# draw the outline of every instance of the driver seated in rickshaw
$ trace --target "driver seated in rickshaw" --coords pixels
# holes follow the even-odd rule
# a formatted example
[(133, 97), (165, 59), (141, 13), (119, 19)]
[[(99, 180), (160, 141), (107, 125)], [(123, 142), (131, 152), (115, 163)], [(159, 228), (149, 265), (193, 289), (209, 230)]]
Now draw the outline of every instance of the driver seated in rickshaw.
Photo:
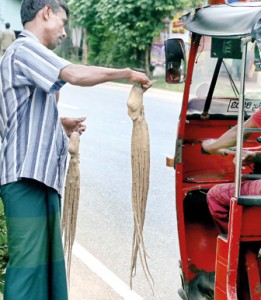
[[(228, 232), (228, 228), (230, 204), (230, 198), (234, 195), (235, 187), (235, 183), (224, 183), (215, 185), (207, 192), (207, 202), (210, 212), (215, 223), (221, 232), (226, 234)], [(209, 139), (202, 142), (202, 147), (205, 152), (209, 154), (218, 154), (226, 156), (230, 154), (235, 155), (235, 151), (228, 149), (231, 147), (235, 146), (237, 135), (237, 125), (226, 132), (217, 139)], [(214, 299), (214, 274), (212, 273), (203, 272), (193, 281), (195, 286), (203, 286), (205, 292), (203, 294), (207, 296), (207, 299)], [(261, 195), (261, 179), (259, 180), (246, 180), (242, 182), (241, 189), (241, 195)], [(261, 162), (261, 151), (243, 151), (243, 157), (242, 166), (248, 165), (257, 162)], [(244, 128), (261, 128), (261, 109), (260, 109), (252, 115), (244, 124)], [(193, 294), (198, 291), (195, 289), (191, 288)], [(182, 298), (182, 291), (179, 292)], [(243, 137), (247, 137), (246, 133)]]
[[(227, 233), (228, 229), (230, 202), (231, 197), (234, 195), (235, 187), (235, 183), (225, 183), (213, 186), (207, 193), (207, 201), (210, 212), (216, 224), (222, 233)], [(237, 129), (237, 125), (227, 131), (216, 140), (212, 139), (203, 141), (202, 146), (203, 150), (209, 154), (217, 154), (226, 155), (231, 154), (235, 155), (235, 151), (229, 150), (229, 147), (236, 146)], [(261, 195), (261, 179), (257, 180), (246, 180), (241, 183), (241, 195), (247, 196), (250, 195)], [(261, 151), (244, 151), (242, 158), (242, 166), (251, 164), (254, 162), (261, 162)], [(244, 128), (261, 128), (261, 109), (260, 109), (252, 115), (244, 124)], [(243, 137), (247, 137), (246, 132)]]
[[(215, 222), (221, 231), (223, 233), (227, 233), (228, 229), (229, 211), (231, 198), (234, 194), (235, 187), (234, 183), (227, 183), (214, 186), (207, 192), (207, 201), (210, 212)], [(205, 140), (202, 144), (203, 150), (210, 154), (220, 154), (224, 155), (233, 154), (228, 148), (236, 145), (237, 129), (237, 125), (221, 135), (217, 140)], [(261, 195), (261, 179), (257, 180), (246, 180), (241, 183), (241, 195), (247, 196), (250, 195)], [(258, 109), (244, 124), (244, 128), (261, 128), (261, 109)], [(243, 160), (242, 164), (243, 166), (251, 163), (261, 161), (261, 152), (254, 152), (246, 151), (243, 156)], [(261, 17), (253, 28), (252, 35), (255, 39), (260, 53), (261, 49)], [(244, 139), (248, 136), (244, 131)]]

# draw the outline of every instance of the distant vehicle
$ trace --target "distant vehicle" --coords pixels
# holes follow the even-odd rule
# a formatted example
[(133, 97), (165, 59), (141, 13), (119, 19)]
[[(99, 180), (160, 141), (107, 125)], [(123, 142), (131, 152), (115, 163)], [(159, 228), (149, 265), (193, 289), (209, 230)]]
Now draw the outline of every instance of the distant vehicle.
[[(191, 39), (188, 60), (184, 43), (181, 39), (170, 39), (165, 42), (166, 64), (166, 81), (171, 84), (184, 82), (184, 91), (177, 135), (175, 157), (167, 161), (168, 165), (174, 165), (176, 176), (176, 206), (180, 256), (180, 263), (182, 287), (178, 294), (184, 299), (233, 299), (261, 299), (260, 266), (260, 257), (250, 251), (253, 243), (261, 246), (261, 195), (246, 198), (240, 195), (240, 182), (246, 178), (261, 179), (259, 163), (244, 169), (242, 174), (241, 162), (235, 165), (231, 156), (207, 155), (201, 152), (202, 140), (216, 138), (238, 123), (239, 129), (236, 152), (241, 153), (242, 147), (259, 147), (261, 129), (257, 129), (246, 141), (242, 140), (243, 121), (261, 107), (261, 79), (259, 50), (252, 35), (254, 26), (261, 21), (261, 2), (235, 2), (230, 4), (210, 5), (183, 16), (184, 27), (191, 32)], [(237, 188), (234, 196), (231, 200), (229, 231), (227, 235), (220, 235), (210, 215), (206, 201), (207, 191), (214, 185), (226, 182), (235, 182)], [(200, 285), (202, 280), (211, 288), (204, 290), (204, 284)]]

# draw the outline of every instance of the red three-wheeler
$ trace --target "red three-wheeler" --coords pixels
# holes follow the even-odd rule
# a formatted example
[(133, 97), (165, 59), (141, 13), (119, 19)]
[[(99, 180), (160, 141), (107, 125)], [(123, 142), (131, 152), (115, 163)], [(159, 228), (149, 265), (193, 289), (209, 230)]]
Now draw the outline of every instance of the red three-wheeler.
[[(244, 132), (243, 122), (261, 107), (261, 81), (259, 45), (257, 37), (261, 28), (261, 2), (236, 2), (231, 4), (210, 5), (196, 10), (182, 17), (183, 25), (191, 34), (191, 42), (187, 45), (180, 39), (170, 39), (165, 42), (166, 66), (166, 82), (171, 83), (184, 83), (183, 101), (180, 114), (176, 143), (175, 158), (167, 158), (167, 166), (174, 166), (176, 177), (176, 203), (178, 234), (180, 252), (181, 286), (179, 292), (180, 298), (193, 300), (202, 299), (243, 299), (261, 299), (260, 268), (261, 223), (261, 195), (252, 195), (248, 197), (240, 195), (240, 185), (243, 180), (257, 180), (261, 178), (261, 170), (260, 163), (256, 162), (252, 165), (242, 168), (242, 149), (250, 148), (254, 151), (261, 151), (261, 129), (249, 130), (247, 139), (243, 140)], [(235, 195), (231, 198), (228, 233), (222, 235), (214, 222), (208, 208), (206, 196), (210, 188), (217, 184), (235, 182)], [(208, 155), (202, 151), (202, 141), (209, 139), (216, 139), (237, 124), (237, 143), (234, 149), (236, 155), (223, 156), (216, 154)]]

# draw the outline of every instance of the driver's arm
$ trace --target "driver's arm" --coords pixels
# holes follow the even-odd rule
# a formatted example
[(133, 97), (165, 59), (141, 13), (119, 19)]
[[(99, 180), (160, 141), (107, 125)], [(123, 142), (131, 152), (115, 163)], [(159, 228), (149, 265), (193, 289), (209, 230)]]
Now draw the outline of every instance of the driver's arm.
[[(230, 129), (222, 135), (217, 139), (210, 139), (203, 141), (202, 146), (202, 147), (207, 153), (212, 154), (221, 154), (220, 148), (221, 149), (223, 149), (235, 146), (236, 145), (237, 131), (237, 126), (235, 126)], [(244, 123), (244, 128), (256, 128), (257, 126), (256, 118), (255, 114)], [(244, 138), (246, 138), (250, 134), (248, 133), (244, 133)], [(258, 112), (260, 116), (261, 109), (259, 113), (259, 110)]]

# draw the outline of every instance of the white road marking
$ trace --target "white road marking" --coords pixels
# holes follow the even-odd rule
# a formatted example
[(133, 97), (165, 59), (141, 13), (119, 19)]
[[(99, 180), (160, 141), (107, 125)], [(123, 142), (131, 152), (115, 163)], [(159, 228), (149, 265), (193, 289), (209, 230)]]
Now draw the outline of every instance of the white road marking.
[(125, 283), (112, 272), (96, 258), (91, 254), (83, 247), (78, 243), (74, 242), (73, 250), (73, 254), (79, 259), (91, 270), (98, 276), (118, 294), (123, 297), (124, 300), (143, 300), (143, 298), (136, 293)]

